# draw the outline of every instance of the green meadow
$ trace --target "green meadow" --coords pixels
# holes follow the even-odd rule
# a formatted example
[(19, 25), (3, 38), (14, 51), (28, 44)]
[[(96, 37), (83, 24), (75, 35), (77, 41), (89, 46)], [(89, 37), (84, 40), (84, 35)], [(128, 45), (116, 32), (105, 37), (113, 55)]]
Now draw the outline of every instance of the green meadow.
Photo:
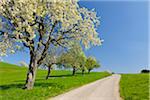
[(111, 75), (107, 72), (92, 72), (89, 74), (87, 74), (83, 75), (78, 72), (75, 76), (72, 76), (72, 71), (60, 70), (53, 70), (51, 76), (48, 80), (45, 80), (45, 76), (47, 75), (47, 71), (45, 70), (38, 70), (35, 84), (34, 89), (30, 90), (23, 90), (22, 88), (25, 82), (27, 70), (27, 68), (23, 67), (18, 67), (18, 66), (0, 62), (0, 100), (44, 100), (51, 97), (61, 94), (70, 90), (86, 84)]
[(123, 74), (121, 78), (120, 85), (120, 89), (121, 97), (125, 99), (123, 100), (150, 100), (149, 95), (149, 87), (150, 89), (149, 85), (150, 87), (149, 80), (149, 74)]

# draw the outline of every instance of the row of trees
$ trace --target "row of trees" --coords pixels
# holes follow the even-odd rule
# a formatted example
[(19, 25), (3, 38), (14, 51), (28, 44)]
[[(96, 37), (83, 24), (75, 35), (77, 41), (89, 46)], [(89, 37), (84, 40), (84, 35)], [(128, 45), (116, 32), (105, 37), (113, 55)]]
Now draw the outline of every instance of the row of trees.
[[(72, 46), (73, 41), (77, 41), (81, 43), (79, 44), (85, 47), (86, 48), (90, 48), (88, 47), (95, 45), (93, 46), (100, 45), (101, 43), (101, 39), (100, 41), (99, 35), (96, 30), (100, 23), (99, 19), (96, 14), (95, 10), (90, 10), (86, 8), (79, 5), (78, 0), (0, 0), (0, 56), (4, 56), (10, 53), (16, 53), (16, 51), (21, 50), (28, 50), (29, 52), (30, 58), (30, 62), (28, 71), (26, 76), (26, 80), (25, 84), (24, 89), (32, 89), (34, 85), (37, 71), (38, 67), (39, 67), (43, 64), (46, 57), (49, 53), (53, 47), (70, 48), (71, 44)], [(52, 63), (53, 65), (53, 61), (49, 61)], [(78, 65), (73, 65), (76, 66)]]
[(77, 70), (81, 70), (83, 75), (86, 70), (88, 71), (88, 73), (95, 68), (101, 67), (100, 66), (100, 65), (98, 61), (93, 57), (89, 56), (91, 57), (86, 57), (86, 56), (83, 51), (80, 45), (76, 43), (70, 48), (70, 49), (64, 52), (64, 51), (59, 49), (59, 52), (57, 48), (56, 50), (56, 47), (52, 49), (46, 57), (44, 61), (43, 66), (49, 67), (48, 68), (48, 73), (46, 77), (47, 80), (50, 75), (51, 69), (53, 69), (53, 65), (55, 65), (59, 67), (60, 68), (64, 67), (65, 68), (72, 68), (72, 75), (76, 75), (75, 74)]

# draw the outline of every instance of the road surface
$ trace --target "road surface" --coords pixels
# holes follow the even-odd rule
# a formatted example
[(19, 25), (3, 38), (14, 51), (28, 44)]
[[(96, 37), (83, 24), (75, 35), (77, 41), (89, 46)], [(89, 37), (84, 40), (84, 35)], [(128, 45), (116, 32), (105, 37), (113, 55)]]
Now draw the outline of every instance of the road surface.
[(57, 96), (53, 98), (50, 98), (50, 100), (121, 100), (119, 92), (119, 81), (121, 76), (117, 74), (114, 74), (114, 75), (104, 78), (89, 84), (83, 86), (76, 89), (70, 91), (64, 94)]

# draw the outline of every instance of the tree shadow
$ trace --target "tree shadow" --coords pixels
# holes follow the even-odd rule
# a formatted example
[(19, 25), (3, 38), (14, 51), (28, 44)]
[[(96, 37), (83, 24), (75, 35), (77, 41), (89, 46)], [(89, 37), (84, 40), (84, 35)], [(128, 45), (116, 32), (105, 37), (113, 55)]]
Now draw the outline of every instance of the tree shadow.
[(59, 77), (65, 78), (66, 77), (71, 77), (79, 75), (85, 75), (89, 73), (85, 73), (83, 74), (79, 72), (78, 72), (74, 75), (70, 74), (64, 75), (53, 75), (49, 76), (49, 78), (52, 77), (56, 78), (54, 77), (58, 78), (56, 77), (60, 78)]
[[(16, 88), (14, 89), (18, 88), (16, 89), (21, 89), (25, 86), (23, 85), (25, 84), (21, 83), (16, 84), (18, 83), (14, 84), (2, 85), (0, 85), (0, 90), (6, 90)], [(36, 83), (35, 83), (34, 87), (43, 87), (41, 88), (45, 87), (49, 87), (49, 86), (53, 87), (57, 87), (61, 88), (63, 86), (58, 84), (59, 83), (48, 83), (42, 82), (38, 82)]]
[[(59, 88), (63, 87), (61, 86), (57, 83), (53, 83), (49, 82), (49, 84), (46, 80), (44, 76), (43, 78), (40, 78), (36, 79), (35, 85), (33, 86), (38, 87), (49, 87), (47, 86), (56, 87), (61, 87)], [(16, 82), (12, 84), (0, 85), (0, 90), (8, 90), (9, 89), (16, 88), (20, 89), (24, 87), (24, 84), (25, 80), (19, 80), (17, 81), (13, 81)], [(62, 78), (69, 77), (73, 77), (73, 76), (72, 74), (69, 74), (65, 75), (53, 75), (49, 76), (49, 79), (54, 78)], [(76, 75), (74, 75), (74, 76), (79, 75), (81, 75), (81, 73), (76, 73)], [(41, 82), (42, 81), (44, 82)]]
[(67, 75), (52, 75), (48, 77), (69, 77), (74, 76), (69, 74)]
[(75, 73), (78, 75), (85, 75), (89, 73), (86, 72), (83, 74), (80, 72)]
[[(61, 78), (62, 76), (62, 78), (74, 76), (70, 74), (66, 74), (68, 75), (53, 75), (49, 76), (49, 79), (54, 78)], [(45, 77), (46, 79), (46, 76), (42, 76), (44, 77), (38, 78), (35, 80), (36, 82), (39, 81), (44, 81), (42, 80), (46, 81)], [(16, 80), (18, 81), (13, 81), (16, 82), (25, 82), (25, 80)]]
[(24, 84), (18, 83), (20, 84), (12, 84), (4, 85), (0, 85), (0, 90), (6, 90), (12, 88), (22, 88)]

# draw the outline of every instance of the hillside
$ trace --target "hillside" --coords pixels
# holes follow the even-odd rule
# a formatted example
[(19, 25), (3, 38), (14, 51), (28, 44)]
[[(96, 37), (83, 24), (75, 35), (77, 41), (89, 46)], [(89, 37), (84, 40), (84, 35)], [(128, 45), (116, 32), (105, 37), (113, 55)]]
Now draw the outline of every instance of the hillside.
[(33, 90), (25, 90), (21, 89), (23, 86), (25, 82), (26, 76), (27, 68), (23, 67), (19, 67), (15, 65), (8, 64), (6, 63), (0, 62), (0, 99), (3, 100), (38, 100), (44, 100), (47, 98), (55, 96), (72, 89), (83, 85), (105, 77), (110, 75), (109, 73), (105, 72), (91, 72), (93, 73), (83, 75), (83, 77), (79, 72), (77, 75), (73, 76), (71, 74), (73, 73), (70, 71), (64, 71), (66, 70), (61, 71), (55, 70), (57, 71), (52, 71), (52, 76), (54, 76), (49, 78), (51, 79), (45, 80), (45, 77), (48, 71), (44, 70), (38, 70), (36, 80), (35, 86)]

